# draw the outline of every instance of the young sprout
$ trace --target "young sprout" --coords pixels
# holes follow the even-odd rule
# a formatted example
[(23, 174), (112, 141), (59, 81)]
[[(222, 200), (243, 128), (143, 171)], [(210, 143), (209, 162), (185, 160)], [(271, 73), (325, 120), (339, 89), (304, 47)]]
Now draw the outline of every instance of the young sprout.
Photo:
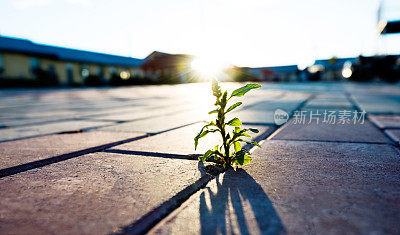
[[(209, 133), (218, 132), (222, 138), (222, 145), (217, 145), (213, 148), (208, 150), (203, 156), (199, 157), (199, 161), (204, 161), (208, 159), (213, 159), (222, 163), (226, 167), (232, 166), (233, 164), (242, 166), (248, 163), (253, 159), (249, 156), (250, 152), (241, 148), (241, 142), (254, 145), (261, 147), (257, 142), (243, 139), (252, 137), (245, 132), (252, 132), (256, 133), (260, 132), (256, 129), (251, 128), (247, 129), (241, 129), (242, 122), (236, 117), (226, 122), (226, 114), (230, 112), (242, 104), (242, 102), (237, 102), (229, 107), (227, 108), (228, 102), (234, 97), (241, 97), (251, 90), (262, 86), (258, 84), (248, 84), (232, 92), (232, 93), (228, 98), (228, 92), (226, 91), (222, 92), (217, 80), (213, 80), (212, 85), (212, 90), (213, 94), (216, 98), (215, 106), (218, 107), (214, 110), (209, 112), (209, 114), (216, 114), (217, 116), (216, 120), (208, 123), (203, 127), (194, 139), (195, 150), (197, 148), (199, 139), (204, 137)], [(234, 129), (231, 134), (226, 128), (228, 126), (232, 126)], [(233, 153), (229, 150), (233, 147)]]

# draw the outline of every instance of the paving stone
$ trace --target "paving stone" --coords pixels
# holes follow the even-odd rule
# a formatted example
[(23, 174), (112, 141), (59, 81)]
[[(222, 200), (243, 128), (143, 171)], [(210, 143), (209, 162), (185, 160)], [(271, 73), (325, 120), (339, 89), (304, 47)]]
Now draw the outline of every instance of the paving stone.
[(65, 121), (61, 122), (53, 122), (45, 124), (29, 126), (15, 127), (10, 128), (0, 129), (0, 141), (17, 139), (20, 138), (35, 136), (41, 135), (58, 133), (63, 132), (77, 131), (83, 129), (108, 125), (114, 124), (113, 122), (101, 121)]
[(51, 135), (13, 141), (0, 143), (0, 169), (3, 169), (40, 160), (73, 152), (124, 140), (144, 135), (144, 133), (125, 133), (105, 132), (93, 131), (91, 132), (87, 132), (68, 134)]
[(374, 95), (368, 94), (370, 95), (355, 95), (354, 98), (358, 106), (359, 106), (361, 110), (365, 110), (367, 113), (384, 114), (399, 114), (400, 112), (400, 100), (398, 100), (394, 98), (386, 96), (380, 96)]
[(277, 109), (281, 109), (291, 111), (297, 108), (303, 102), (308, 98), (311, 96), (308, 94), (297, 92), (286, 92), (278, 96), (272, 97), (265, 97), (265, 99), (251, 104), (244, 108), (244, 109), (248, 110), (257, 111), (274, 111)]
[[(119, 150), (126, 151), (127, 154), (130, 151), (140, 151), (152, 153), (180, 154), (184, 155), (191, 154), (204, 154), (208, 150), (221, 142), (221, 138), (219, 134), (215, 133), (208, 134), (207, 136), (200, 139), (197, 150), (194, 149), (194, 138), (201, 129), (204, 124), (202, 123), (192, 125), (188, 126), (139, 140), (121, 145), (116, 146), (107, 151)], [(243, 125), (244, 128), (256, 128), (261, 132), (257, 133), (249, 133), (255, 139), (264, 136), (274, 130), (274, 127), (251, 125)]]
[(174, 115), (167, 115), (151, 118), (129, 122), (121, 124), (100, 128), (99, 130), (103, 131), (126, 132), (139, 132), (156, 133), (178, 127), (190, 124), (201, 121), (208, 120), (207, 112), (189, 111), (191, 112), (184, 112), (178, 113)]
[(247, 108), (248, 110), (257, 111), (274, 111), (278, 109), (286, 110), (291, 111), (297, 109), (299, 106), (304, 100), (294, 101), (295, 100), (283, 101), (277, 100), (279, 101), (265, 101), (259, 102), (253, 106), (249, 106), (251, 107)]
[(250, 123), (269, 124), (275, 124), (274, 121), (274, 115), (275, 111), (262, 111), (250, 110), (244, 109), (246, 110), (241, 110), (237, 112), (232, 113), (228, 118), (238, 117), (242, 122), (246, 123)]
[(8, 127), (14, 127), (23, 125), (24, 126), (39, 124), (44, 124), (44, 123), (60, 121), (66, 121), (64, 120), (68, 118), (64, 116), (53, 116), (34, 118), (27, 118), (19, 116), (18, 117), (10, 118), (0, 118), (0, 125)]
[(299, 140), (322, 141), (356, 142), (375, 143), (390, 143), (391, 141), (378, 129), (371, 124), (367, 119), (362, 125), (359, 121), (355, 124), (352, 122), (344, 124), (338, 123), (338, 118), (336, 118), (335, 124), (322, 123), (323, 119), (319, 118), (319, 122), (317, 125), (317, 120), (313, 120), (310, 124), (309, 121), (311, 120), (306, 118), (304, 122), (299, 123), (295, 123), (295, 119), (292, 119), (282, 127), (272, 139), (287, 140)]
[(320, 93), (316, 95), (315, 94), (315, 99), (324, 99), (339, 100), (346, 101), (348, 100), (346, 94), (345, 94), (342, 92), (338, 93)]
[(400, 128), (400, 115), (369, 115), (368, 117), (370, 121), (374, 122), (378, 127), (382, 129), (391, 128)]
[(68, 160), (0, 179), (1, 188), (0, 193), (0, 217), (0, 233), (15, 234), (27, 233), (32, 234), (110, 234), (134, 222), (196, 181), (204, 174), (197, 161), (137, 156), (132, 156), (106, 153), (95, 153)]
[[(228, 119), (237, 116), (243, 122), (252, 123), (256, 123), (275, 124), (274, 116), (275, 114), (275, 110), (271, 111), (267, 110), (259, 110), (243, 109), (228, 115)], [(338, 114), (344, 110), (349, 111), (353, 114), (355, 110), (351, 107), (340, 107), (328, 106), (322, 107), (306, 106), (302, 110), (306, 112), (302, 113), (306, 116), (305, 117), (309, 118), (311, 114), (311, 110), (315, 116), (318, 112), (322, 121), (325, 110), (329, 114), (331, 110)], [(294, 112), (299, 111), (301, 110), (294, 110), (283, 109), (289, 116), (293, 116)]]
[(326, 107), (345, 108), (351, 108), (353, 105), (345, 98), (316, 98), (318, 99), (313, 99), (306, 104), (305, 107)]
[(383, 144), (321, 143), (297, 141), (268, 141), (263, 144), (263, 148), (256, 150), (252, 162), (241, 169), (231, 170), (208, 183), (206, 187), (195, 194), (178, 209), (155, 227), (149, 234), (200, 234), (277, 234), (281, 233), (296, 234), (398, 234), (400, 230), (400, 194), (398, 190), (400, 186), (400, 152), (392, 146)]
[(389, 137), (390, 138), (397, 144), (400, 144), (400, 129), (389, 129), (385, 130), (385, 132)]
[(92, 117), (89, 118), (92, 120), (96, 120), (127, 121), (148, 118), (154, 118), (159, 116), (163, 116), (175, 114), (178, 112), (184, 112), (188, 110), (190, 110), (190, 108), (185, 105), (179, 105), (170, 107), (167, 108), (163, 107), (163, 108), (155, 106), (150, 109), (141, 107), (134, 110), (130, 110), (126, 112), (108, 114), (104, 115), (99, 115)]

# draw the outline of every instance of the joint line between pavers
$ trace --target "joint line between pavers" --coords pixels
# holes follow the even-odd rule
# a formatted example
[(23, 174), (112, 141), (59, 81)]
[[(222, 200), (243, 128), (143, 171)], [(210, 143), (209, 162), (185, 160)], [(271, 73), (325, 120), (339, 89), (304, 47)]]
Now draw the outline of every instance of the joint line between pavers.
[[(102, 152), (113, 153), (130, 155), (134, 155), (147, 156), (154, 157), (169, 158), (173, 159), (192, 160), (198, 160), (198, 157), (203, 155), (201, 154), (195, 154), (197, 153), (189, 154), (183, 154), (167, 153), (155, 152), (143, 151), (131, 150), (111, 149), (106, 149), (101, 151), (104, 151)], [(258, 142), (259, 144), (263, 143), (266, 138), (274, 131), (276, 130), (276, 126), (272, 126), (272, 127), (268, 129), (260, 135), (258, 137), (254, 138), (254, 141)], [(255, 149), (252, 144), (247, 144), (243, 146), (243, 148), (251, 152)], [(207, 162), (217, 162), (212, 160), (211, 160)]]
[[(394, 139), (389, 135), (388, 134), (385, 130), (387, 128), (381, 128), (374, 122), (369, 120), (368, 115), (369, 117), (369, 113), (366, 113), (365, 120), (366, 121), (372, 124), (378, 131), (383, 132), (383, 133), (391, 142), (393, 146), (399, 147), (399, 144), (394, 141)], [(365, 111), (361, 109), (357, 104), (356, 100), (350, 95), (352, 94), (346, 93), (346, 95), (349, 101), (353, 104), (354, 108), (358, 111)]]
[(189, 155), (184, 154), (180, 154), (162, 153), (158, 152), (138, 151), (130, 150), (110, 149), (106, 149), (102, 151), (108, 153), (113, 153), (129, 155), (136, 155), (153, 157), (168, 158), (174, 159), (193, 160), (197, 160), (197, 157), (202, 155), (200, 154), (187, 154)]
[(134, 141), (148, 137), (147, 135), (140, 136), (123, 140), (94, 147), (77, 151), (56, 156), (36, 161), (3, 169), (0, 170), (0, 178), (7, 176), (12, 175), (29, 170), (59, 162), (69, 159), (81, 156), (87, 154), (97, 152), (109, 148), (122, 144)]
[[(168, 214), (165, 214), (162, 218), (158, 217), (158, 220), (150, 224), (152, 225), (145, 228), (141, 228), (142, 224), (136, 222), (132, 224), (129, 228), (134, 228), (134, 226), (138, 226), (140, 228), (136, 231), (128, 230), (123, 230), (122, 233), (137, 234), (143, 234), (152, 230), (163, 224), (163, 220), (175, 214), (179, 213), (180, 209), (187, 203), (189, 203), (191, 197), (193, 196), (199, 191), (205, 188), (208, 183), (212, 180), (222, 175), (227, 171), (225, 169), (224, 171), (208, 179), (205, 183), (201, 185), (201, 187), (194, 191), (189, 195), (187, 195), (185, 200), (179, 203), (179, 205), (176, 205), (175, 209), (171, 210)], [(264, 134), (259, 136), (258, 138), (263, 140), (258, 141), (260, 145), (266, 141), (269, 137), (269, 135), (275, 131), (277, 127), (274, 127), (274, 129), (270, 131), (266, 131)], [(247, 145), (245, 146), (252, 146), (249, 150), (252, 154), (257, 147), (258, 146)]]
[(144, 234), (147, 232), (161, 221), (178, 208), (193, 195), (204, 187), (215, 177), (207, 173), (199, 179), (194, 183), (186, 187), (186, 188), (179, 192), (171, 198), (149, 212), (138, 220), (129, 225), (124, 227), (118, 232), (113, 234)]
[[(120, 231), (115, 234), (144, 234), (152, 229), (164, 219), (175, 211), (179, 209), (182, 204), (189, 200), (189, 198), (195, 194), (198, 191), (202, 189), (213, 179), (226, 172), (225, 170), (216, 175), (211, 175), (208, 173), (202, 177), (194, 183), (188, 186), (173, 197), (165, 202), (142, 217), (140, 219), (125, 227)], [(261, 144), (270, 137), (268, 136), (275, 131), (276, 127), (268, 131), (268, 130), (255, 139)], [(253, 147), (248, 147), (251, 154), (258, 146), (246, 145), (245, 146), (251, 146)]]
[[(86, 132), (92, 130), (96, 129), (111, 126), (109, 125), (99, 125), (101, 126), (97, 126), (89, 128), (84, 128), (68, 131), (54, 132), (43, 134), (34, 135), (22, 137), (12, 139), (4, 140), (0, 140), (0, 143), (4, 142), (8, 142), (27, 139), (33, 138), (46, 136), (59, 134), (74, 133)], [(113, 125), (112, 123), (111, 125)]]
[[(69, 121), (102, 121), (113, 122), (116, 124), (110, 124), (112, 127), (112, 125), (143, 120), (147, 119), (151, 119), (159, 117), (159, 115), (151, 115), (147, 117), (133, 119), (127, 120), (110, 120), (92, 119), (92, 117), (98, 117), (106, 115), (104, 114), (96, 114), (94, 115), (84, 115), (80, 117), (70, 118), (63, 118), (55, 120), (41, 121), (32, 123), (15, 125), (7, 126), (8, 125), (2, 126), (0, 126), (1, 129), (12, 128), (29, 126), (33, 126), (42, 125), (60, 122)], [(183, 109), (177, 111), (165, 113), (163, 116), (169, 116), (175, 114), (177, 113), (175, 112), (180, 112), (185, 111), (190, 109)], [(100, 128), (104, 126), (100, 126), (98, 127), (93, 127), (93, 129), (96, 128)], [(126, 113), (123, 111), (119, 112), (117, 113)], [(126, 106), (121, 106), (124, 107)]]
[(273, 140), (280, 141), (291, 141), (302, 142), (306, 142), (325, 143), (334, 143), (353, 144), (369, 144), (382, 145), (395, 146), (395, 144), (391, 143), (375, 142), (371, 142), (353, 141), (344, 141), (336, 140), (338, 141), (332, 140), (322, 140), (304, 139), (275, 139)]
[(157, 132), (148, 132), (147, 134), (150, 136), (158, 135), (164, 133), (175, 130), (181, 128), (192, 125), (199, 123), (206, 122), (203, 120), (199, 121), (198, 121), (186, 124), (176, 127), (161, 131)]
[(310, 97), (309, 97), (301, 103), (293, 110), (290, 112), (289, 117), (290, 117), (286, 122), (285, 124), (281, 126), (276, 126), (275, 124), (276, 128), (275, 131), (264, 140), (263, 142), (267, 141), (271, 139), (275, 136), (282, 130), (283, 130), (286, 125), (287, 125), (292, 121), (294, 112), (296, 110), (301, 110), (307, 103), (313, 99), (314, 99), (315, 95), (316, 94), (311, 94)]
[[(147, 134), (144, 135), (119, 141), (97, 146), (90, 148), (77, 151), (56, 156), (36, 161), (3, 169), (0, 170), (0, 178), (26, 171), (41, 167), (62, 161), (81, 156), (87, 154), (102, 151), (109, 148), (114, 147), (119, 145), (149, 137), (152, 135)], [(195, 124), (202, 121), (198, 121), (193, 123), (187, 124), (167, 130), (158, 133), (152, 134), (155, 135), (163, 133)]]

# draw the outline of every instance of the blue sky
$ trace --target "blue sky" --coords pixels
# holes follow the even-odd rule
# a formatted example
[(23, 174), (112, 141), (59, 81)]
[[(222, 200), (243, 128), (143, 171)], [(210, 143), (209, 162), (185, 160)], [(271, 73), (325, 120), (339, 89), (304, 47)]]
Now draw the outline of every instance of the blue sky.
[[(143, 58), (155, 50), (171, 53), (185, 53), (216, 58), (241, 66), (266, 66), (296, 64), (307, 64), (319, 58), (356, 56), (360, 54), (369, 55), (380, 53), (400, 53), (400, 34), (379, 38), (376, 33), (376, 18), (379, 0), (336, 0), (332, 1), (312, 0), (183, 0), (112, 0), (2, 0), (0, 4), (0, 34), (31, 39), (35, 42), (114, 54)], [(387, 1), (386, 16), (395, 17), (399, 13), (400, 5), (395, 6), (397, 1)]]

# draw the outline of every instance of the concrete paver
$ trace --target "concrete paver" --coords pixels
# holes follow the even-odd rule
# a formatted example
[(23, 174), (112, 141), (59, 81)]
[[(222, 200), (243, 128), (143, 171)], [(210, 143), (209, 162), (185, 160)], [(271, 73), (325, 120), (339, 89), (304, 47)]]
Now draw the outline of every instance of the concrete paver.
[(200, 233), (204, 234), (227, 233), (275, 234), (285, 232), (291, 234), (336, 234), (349, 233), (360, 234), (373, 232), (379, 234), (396, 234), (400, 232), (400, 208), (399, 197), (400, 177), (398, 173), (400, 165), (400, 152), (390, 145), (341, 143), (318, 143), (298, 141), (270, 141), (263, 144), (263, 148), (255, 151), (253, 161), (241, 169), (231, 170), (208, 183), (206, 187), (195, 194), (175, 212), (162, 221), (150, 233), (190, 233)]
[(200, 113), (196, 111), (194, 112), (184, 112), (176, 114), (170, 115), (162, 116), (129, 122), (121, 124), (109, 126), (107, 127), (97, 129), (103, 131), (126, 132), (140, 132), (155, 133), (186, 125), (206, 120), (208, 117), (206, 112)]
[(365, 110), (367, 113), (382, 114), (400, 114), (400, 100), (392, 98), (393, 97), (383, 96), (368, 95), (362, 94), (364, 95), (355, 95), (354, 98), (356, 102), (361, 109), (361, 110)]
[[(366, 110), (369, 118), (364, 124), (338, 124), (332, 125), (313, 122), (309, 124), (285, 124), (253, 154), (253, 162), (236, 171), (230, 170), (215, 179), (204, 171), (219, 172), (208, 163), (198, 163), (191, 154), (201, 154), (221, 140), (218, 135), (210, 135), (200, 140), (198, 151), (194, 151), (193, 138), (203, 125), (202, 121), (214, 118), (206, 113), (214, 108), (209, 84), (193, 84), (108, 88), (60, 89), (17, 89), (0, 91), (0, 189), (0, 233), (103, 234), (118, 231), (128, 232), (143, 231), (157, 224), (151, 232), (189, 234), (246, 233), (369, 234), (399, 234), (400, 203), (399, 148), (392, 141), (399, 143), (398, 115), (400, 111), (400, 90), (398, 84), (311, 83), (264, 83), (262, 88), (248, 93), (243, 99), (232, 99), (245, 102), (227, 116), (238, 116), (246, 125), (260, 129), (260, 135), (252, 134), (255, 138), (262, 139), (276, 129), (273, 116), (276, 109), (282, 109), (289, 113), (299, 109), (307, 111), (342, 110)], [(223, 82), (222, 87), (232, 91), (243, 84)], [(92, 130), (88, 132), (55, 135), (51, 133), (75, 131), (80, 129)], [(47, 135), (20, 140), (11, 140), (38, 135)], [(196, 193), (206, 182), (208, 186)]]
[[(200, 123), (191, 125), (154, 136), (121, 145), (116, 146), (110, 149), (113, 150), (136, 151), (176, 154), (188, 155), (186, 154), (204, 154), (209, 149), (220, 143), (221, 143), (221, 136), (217, 133), (212, 133), (200, 139), (197, 150), (194, 149), (194, 138), (201, 129), (204, 123)], [(243, 128), (248, 128), (250, 127), (259, 129), (260, 133), (249, 133), (254, 138), (263, 135), (267, 132), (273, 130), (272, 127), (251, 125), (243, 125)]]
[(125, 140), (144, 135), (144, 133), (125, 133), (103, 132), (94, 131), (89, 132), (66, 134), (50, 135), (15, 141), (0, 143), (0, 169), (3, 169), (23, 164), (56, 156), (90, 148), (118, 141)]
[(368, 118), (373, 122), (380, 128), (382, 129), (391, 128), (400, 128), (400, 116), (398, 115), (369, 115)]
[(275, 124), (274, 121), (274, 111), (264, 111), (246, 110), (240, 110), (240, 111), (232, 113), (228, 119), (235, 117), (238, 117), (242, 122), (246, 123), (251, 123), (270, 124)]
[(395, 143), (399, 145), (400, 143), (400, 129), (388, 129), (386, 130), (385, 131), (385, 132)]
[(305, 119), (305, 124), (295, 123), (294, 119), (292, 119), (282, 127), (272, 139), (279, 140), (298, 140), (321, 141), (330, 141), (353, 142), (378, 143), (391, 143), (391, 141), (379, 130), (366, 120), (362, 124), (358, 122), (355, 124), (351, 122), (347, 124), (335, 123), (337, 124), (322, 123), (322, 119), (320, 119), (318, 125), (316, 119), (309, 123), (310, 119)]
[(95, 153), (68, 160), (0, 179), (1, 188), (0, 193), (0, 233), (17, 234), (25, 233), (56, 234), (107, 234), (115, 232), (139, 219), (144, 215), (199, 179), (205, 173), (199, 170), (198, 161), (135, 156), (131, 156), (106, 153)]
[(114, 122), (98, 121), (65, 121), (61, 122), (54, 122), (45, 124), (29, 126), (17, 127), (10, 128), (0, 129), (0, 141), (29, 137), (48, 134), (53, 134), (63, 132), (77, 131), (88, 128), (97, 127), (114, 124)]
[(305, 107), (329, 107), (346, 108), (350, 108), (353, 106), (348, 100), (346, 97), (342, 97), (338, 96), (340, 97), (328, 97), (320, 98), (318, 97), (313, 99), (306, 104)]

